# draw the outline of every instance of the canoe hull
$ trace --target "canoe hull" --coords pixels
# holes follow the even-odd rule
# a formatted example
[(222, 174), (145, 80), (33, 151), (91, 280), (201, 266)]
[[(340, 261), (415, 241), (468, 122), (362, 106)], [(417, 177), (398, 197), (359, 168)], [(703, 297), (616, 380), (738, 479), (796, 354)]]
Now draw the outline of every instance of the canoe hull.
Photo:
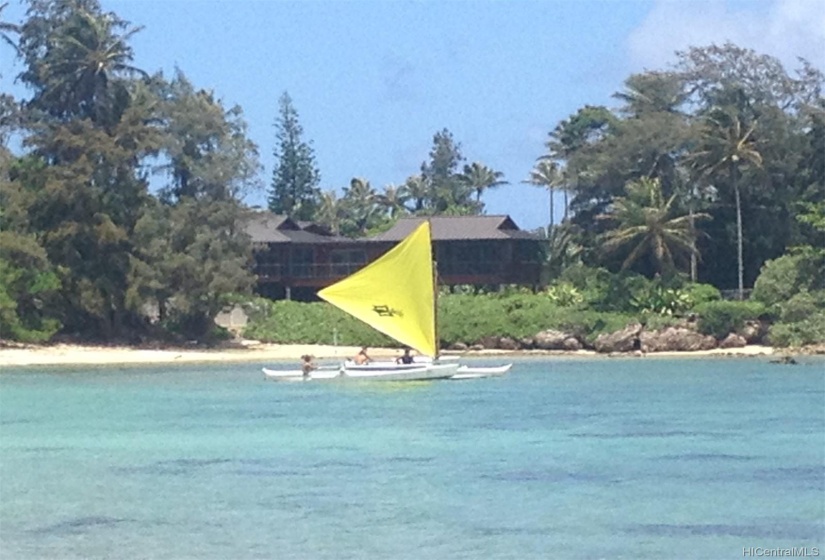
[(456, 374), (459, 364), (413, 364), (409, 365), (386, 363), (385, 365), (345, 366), (339, 369), (321, 370), (315, 370), (305, 377), (301, 370), (276, 370), (268, 368), (261, 368), (266, 379), (276, 381), (352, 381), (356, 380), (373, 381), (417, 381), (449, 378)]
[(454, 380), (475, 379), (489, 377), (497, 377), (505, 375), (511, 368), (513, 364), (507, 364), (502, 366), (485, 367), (461, 366), (457, 369), (456, 374), (449, 378)]

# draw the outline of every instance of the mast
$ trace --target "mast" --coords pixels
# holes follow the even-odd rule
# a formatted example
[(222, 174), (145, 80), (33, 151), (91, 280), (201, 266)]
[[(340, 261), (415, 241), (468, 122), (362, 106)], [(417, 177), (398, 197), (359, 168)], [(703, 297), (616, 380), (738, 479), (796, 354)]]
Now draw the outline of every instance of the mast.
[(427, 221), (429, 225), (431, 250), (433, 257), (432, 261), (433, 273), (433, 312), (435, 343), (436, 354), (433, 358), (437, 360), (440, 354), (440, 340), (438, 332), (438, 298), (439, 294), (438, 285), (438, 277), (436, 253), (435, 246), (432, 237), (432, 222), (428, 216)]

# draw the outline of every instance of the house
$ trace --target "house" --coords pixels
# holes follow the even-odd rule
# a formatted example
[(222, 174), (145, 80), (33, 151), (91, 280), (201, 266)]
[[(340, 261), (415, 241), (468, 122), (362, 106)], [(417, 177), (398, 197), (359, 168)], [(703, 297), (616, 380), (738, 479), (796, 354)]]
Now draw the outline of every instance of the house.
[[(426, 218), (416, 217), (402, 218), (389, 230), (374, 237), (354, 239), (333, 235), (318, 224), (296, 221), (284, 216), (258, 211), (247, 223), (247, 232), (252, 238), (259, 294), (274, 299), (314, 300), (319, 290), (349, 275), (386, 252), (410, 233)], [(537, 236), (519, 229), (509, 216), (430, 216), (439, 283), (443, 285), (489, 285), (516, 284), (534, 287), (539, 284), (543, 250), (542, 242)]]
[[(437, 266), (439, 284), (447, 285), (491, 285), (514, 284), (534, 287), (539, 284), (543, 251), (542, 241), (536, 235), (519, 229), (509, 216), (496, 215), (492, 216), (483, 215), (479, 216), (430, 216), (433, 242), (433, 253)], [(373, 238), (375, 242), (382, 243), (385, 251), (406, 237), (426, 218), (410, 217), (399, 219), (391, 229)]]

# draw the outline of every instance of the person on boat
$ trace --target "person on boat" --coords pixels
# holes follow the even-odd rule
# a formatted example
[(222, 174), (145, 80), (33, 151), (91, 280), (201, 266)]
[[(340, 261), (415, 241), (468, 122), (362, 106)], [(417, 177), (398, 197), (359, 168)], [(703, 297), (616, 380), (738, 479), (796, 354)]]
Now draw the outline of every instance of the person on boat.
[(302, 374), (304, 378), (309, 377), (310, 373), (317, 368), (313, 361), (313, 357), (310, 355), (302, 355)]
[(410, 348), (405, 348), (403, 355), (396, 359), (396, 363), (401, 364), (413, 364), (414, 359), (410, 352)]
[(368, 356), (367, 351), (368, 347), (364, 346), (352, 360), (356, 365), (364, 365), (370, 362), (371, 358)]

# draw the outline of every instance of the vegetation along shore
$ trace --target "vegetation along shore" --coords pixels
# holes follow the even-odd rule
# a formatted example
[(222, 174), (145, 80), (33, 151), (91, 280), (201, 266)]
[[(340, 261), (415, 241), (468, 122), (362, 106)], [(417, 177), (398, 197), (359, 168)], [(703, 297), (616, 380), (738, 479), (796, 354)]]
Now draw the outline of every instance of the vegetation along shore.
[[(758, 345), (786, 348), (825, 344), (825, 106), (823, 73), (804, 60), (790, 73), (777, 59), (729, 44), (687, 48), (669, 68), (629, 75), (615, 97), (616, 107), (586, 104), (548, 131), (545, 146), (521, 177), (508, 177), (466, 154), (447, 128), (435, 132), (431, 152), (395, 184), (376, 189), (363, 176), (322, 191), (321, 173), (291, 97), (285, 92), (276, 103), (274, 151), (276, 161), (268, 191), (268, 212), (289, 218), (295, 229), (306, 223), (339, 241), (385, 233), (402, 217), (483, 215), (485, 192), (519, 181), (549, 192), (549, 226), (524, 234), (541, 240), (540, 254), (529, 256), (542, 271), (535, 285), (441, 285), (438, 314), (441, 346), (453, 350), (640, 352), (727, 351)], [(25, 100), (0, 90), (0, 339), (25, 343), (119, 344), (136, 348), (127, 361), (140, 360), (147, 344), (214, 346), (238, 336), (268, 344), (390, 347), (392, 342), (304, 292), (304, 302), (267, 300), (254, 260), (256, 248), (247, 229), (252, 213), (244, 195), (260, 187), (259, 149), (247, 137), (242, 107), (230, 106), (190, 81), (181, 68), (173, 76), (134, 67), (131, 39), (140, 29), (103, 10), (96, 1), (30, 2), (24, 22), (4, 22), (0, 3), (0, 48), (20, 61), (22, 72), (13, 78), (28, 90)], [(222, 310), (240, 306), (250, 320), (242, 332), (231, 333), (213, 321)], [(490, 252), (460, 253), (463, 266), (480, 270), (502, 261), (490, 242)], [(268, 270), (310, 274), (308, 257), (298, 252), (287, 261), (267, 262)], [(260, 356), (255, 349), (222, 354), (178, 351), (173, 360)], [(70, 362), (84, 352), (4, 349), (0, 359), (13, 364), (12, 353), (55, 354)], [(345, 276), (354, 261), (331, 264)]]

